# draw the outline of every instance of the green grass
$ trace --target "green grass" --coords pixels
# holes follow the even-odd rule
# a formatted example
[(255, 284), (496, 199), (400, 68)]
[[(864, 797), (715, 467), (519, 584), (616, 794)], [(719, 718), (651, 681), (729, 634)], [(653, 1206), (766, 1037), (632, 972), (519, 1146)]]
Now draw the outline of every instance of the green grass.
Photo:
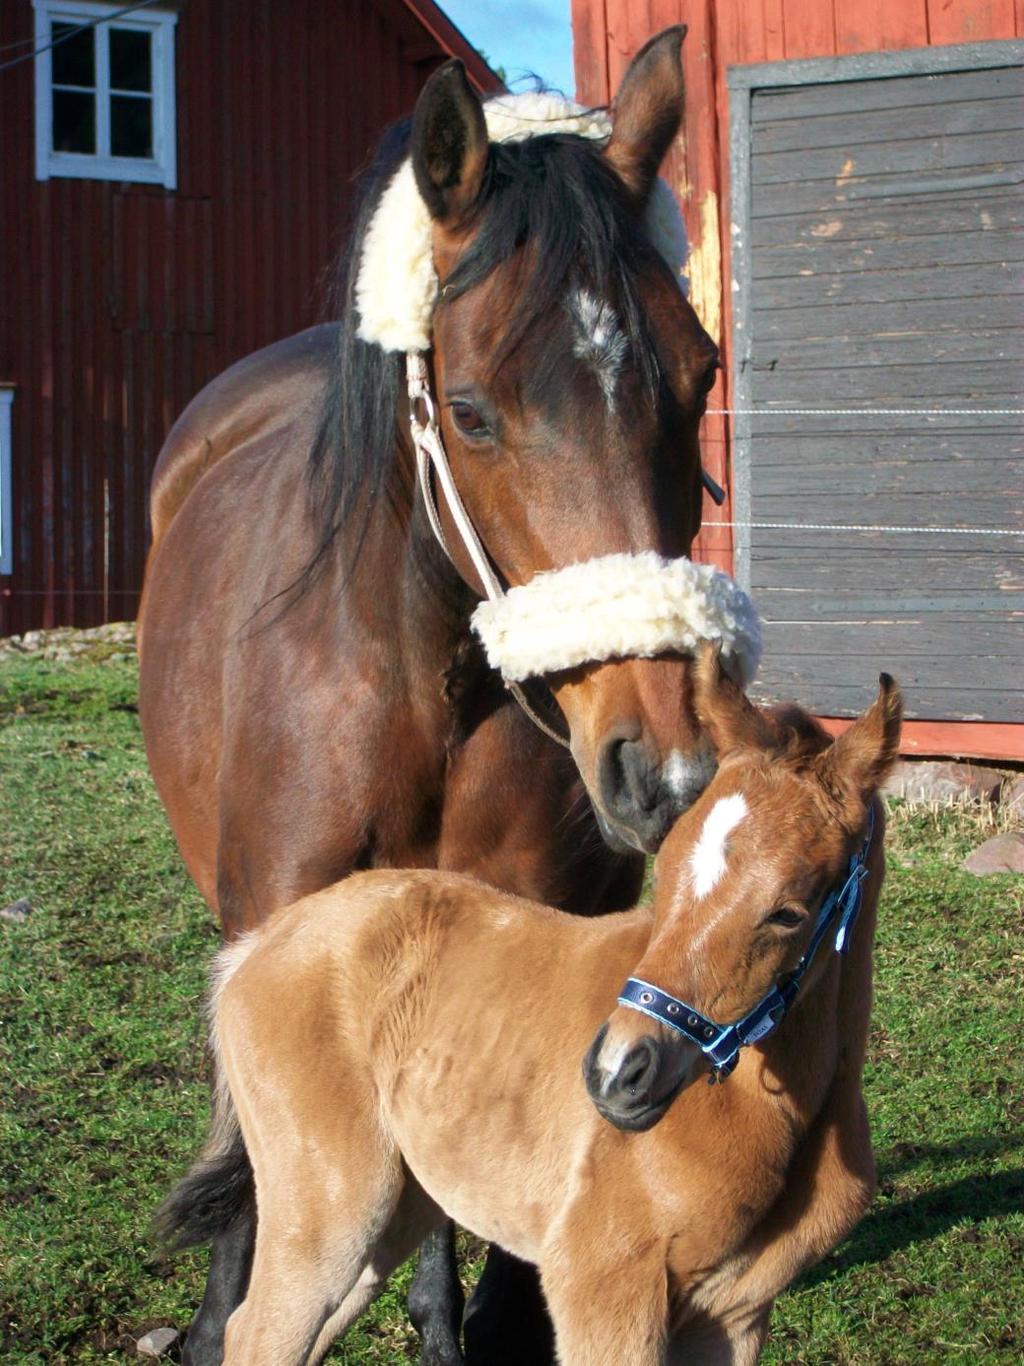
[[(35, 912), (23, 925), (0, 921), (0, 1360), (17, 1364), (127, 1360), (141, 1331), (161, 1323), (185, 1324), (201, 1294), (202, 1256), (160, 1264), (148, 1240), (148, 1221), (170, 1178), (185, 1167), (203, 1135), (207, 1081), (199, 1003), (216, 936), (205, 908), (182, 868), (148, 777), (134, 706), (135, 668), (125, 663), (59, 665), (21, 660), (0, 665), (0, 905), (27, 896)], [(991, 831), (979, 815), (964, 811), (921, 811), (895, 806), (890, 836), (890, 869), (879, 931), (876, 1011), (867, 1084), (882, 1185), (877, 1204), (849, 1240), (778, 1302), (766, 1360), (775, 1363), (1009, 1362), (1024, 1359), (1024, 1047), (1020, 1035), (1024, 977), (1024, 899), (1019, 878), (975, 879), (958, 868), (966, 851)], [(347, 1363), (399, 1363), (416, 1357), (402, 1303), (407, 1271), (331, 1360)]]

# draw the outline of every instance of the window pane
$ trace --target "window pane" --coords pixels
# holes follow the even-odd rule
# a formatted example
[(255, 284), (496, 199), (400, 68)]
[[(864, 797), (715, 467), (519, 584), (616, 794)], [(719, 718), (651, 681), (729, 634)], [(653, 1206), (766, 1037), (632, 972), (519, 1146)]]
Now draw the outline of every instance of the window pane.
[(53, 150), (57, 152), (73, 152), (93, 155), (96, 151), (95, 114), (95, 96), (90, 93), (73, 91), (53, 90)]
[(153, 154), (152, 143), (152, 102), (149, 98), (111, 96), (111, 153), (115, 156), (151, 158)]
[[(51, 41), (59, 44), (52, 49), (52, 82), (57, 85), (76, 85), (90, 87), (95, 86), (95, 29), (89, 28), (75, 32), (76, 24), (54, 22), (51, 27)], [(75, 35), (59, 43), (63, 36), (70, 33)]]
[(144, 32), (111, 27), (109, 38), (110, 80), (112, 89), (150, 92), (152, 88), (151, 67), (151, 35)]

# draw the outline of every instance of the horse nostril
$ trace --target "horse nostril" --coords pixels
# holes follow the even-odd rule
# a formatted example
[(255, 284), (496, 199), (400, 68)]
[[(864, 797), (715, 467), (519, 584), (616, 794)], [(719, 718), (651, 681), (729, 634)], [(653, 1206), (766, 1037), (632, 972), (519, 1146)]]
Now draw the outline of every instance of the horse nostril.
[(642, 741), (619, 739), (611, 742), (606, 746), (600, 762), (601, 795), (610, 813), (617, 816), (637, 811), (649, 812), (657, 805), (660, 785), (658, 769), (649, 762)]
[(624, 1058), (616, 1078), (616, 1088), (621, 1091), (626, 1091), (633, 1095), (640, 1093), (650, 1093), (658, 1070), (658, 1055), (656, 1046), (651, 1039), (644, 1039)]
[(633, 846), (653, 852), (666, 832), (674, 813), (674, 803), (671, 795), (663, 785), (660, 767), (649, 758), (643, 740), (619, 738), (606, 743), (599, 762), (598, 776), (600, 797), (608, 820), (623, 831), (630, 832), (626, 837)]

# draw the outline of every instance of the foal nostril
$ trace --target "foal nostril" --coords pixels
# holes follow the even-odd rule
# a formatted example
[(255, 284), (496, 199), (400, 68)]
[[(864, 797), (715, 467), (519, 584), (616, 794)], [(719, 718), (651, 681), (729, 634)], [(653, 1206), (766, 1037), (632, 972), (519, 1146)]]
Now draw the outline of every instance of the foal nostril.
[(659, 1062), (657, 1047), (651, 1039), (645, 1038), (630, 1051), (623, 1060), (613, 1082), (614, 1089), (620, 1093), (626, 1093), (630, 1098), (650, 1095), (658, 1072)]

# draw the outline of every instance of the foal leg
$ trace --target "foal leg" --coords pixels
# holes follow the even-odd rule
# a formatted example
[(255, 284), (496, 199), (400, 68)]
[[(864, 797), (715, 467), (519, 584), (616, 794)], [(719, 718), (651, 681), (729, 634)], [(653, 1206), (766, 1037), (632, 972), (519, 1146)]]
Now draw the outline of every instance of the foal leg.
[[(322, 1329), (310, 1357), (310, 1363), (319, 1362), (330, 1346), (379, 1296), (393, 1271), (405, 1261), (425, 1239), (429, 1239), (439, 1226), (452, 1227), (438, 1206), (426, 1196), (414, 1180), (408, 1178), (397, 1208), (387, 1229), (377, 1242), (372, 1254), (357, 1282)], [(454, 1335), (457, 1352), (458, 1325), (456, 1321)], [(424, 1354), (420, 1363), (428, 1359)]]
[(593, 1243), (568, 1252), (561, 1250), (555, 1260), (546, 1260), (541, 1269), (543, 1287), (554, 1323), (559, 1366), (663, 1366), (667, 1320), (667, 1277), (663, 1248), (603, 1268), (595, 1259)]
[(273, 1179), (261, 1183), (257, 1165), (257, 1188), (260, 1193), (260, 1213), (249, 1289), (243, 1304), (230, 1316), (225, 1336), (225, 1366), (304, 1366), (320, 1343), (325, 1324), (344, 1303), (375, 1256), (376, 1246), (391, 1220), (401, 1190), (402, 1176), (397, 1155), (391, 1155), (377, 1172), (363, 1172), (358, 1190), (354, 1180), (340, 1180), (336, 1165), (294, 1161), (272, 1172)]
[(704, 1320), (698, 1324), (689, 1324), (672, 1337), (665, 1355), (665, 1366), (757, 1366), (768, 1332), (771, 1309), (770, 1304), (750, 1313), (732, 1317), (727, 1323)]

